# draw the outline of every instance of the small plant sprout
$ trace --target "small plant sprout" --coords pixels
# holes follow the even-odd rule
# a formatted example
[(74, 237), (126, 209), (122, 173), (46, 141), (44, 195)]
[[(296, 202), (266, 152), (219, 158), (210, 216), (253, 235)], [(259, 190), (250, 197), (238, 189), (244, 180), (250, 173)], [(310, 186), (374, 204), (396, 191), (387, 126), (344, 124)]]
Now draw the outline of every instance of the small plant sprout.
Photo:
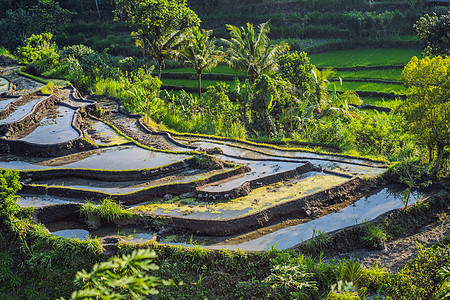
[(405, 211), (411, 198), (411, 194), (409, 186), (408, 188), (401, 192), (401, 198), (400, 198), (404, 206), (404, 209)]

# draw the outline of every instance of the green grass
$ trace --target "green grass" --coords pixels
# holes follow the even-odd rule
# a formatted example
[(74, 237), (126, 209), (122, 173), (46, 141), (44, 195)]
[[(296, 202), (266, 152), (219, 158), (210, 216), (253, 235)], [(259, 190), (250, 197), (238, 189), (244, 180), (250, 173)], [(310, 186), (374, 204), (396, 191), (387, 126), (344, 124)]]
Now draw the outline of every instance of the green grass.
[(386, 69), (382, 70), (372, 70), (350, 71), (340, 71), (336, 72), (336, 79), (340, 77), (343, 79), (377, 79), (397, 81), (401, 81), (402, 79), (401, 74), (403, 69)]
[(402, 100), (400, 99), (393, 99), (375, 98), (365, 98), (363, 99), (364, 103), (362, 104), (368, 104), (381, 107), (385, 107), (389, 108), (394, 109), (400, 104), (402, 103)]
[(396, 48), (386, 49), (378, 49), (374, 48), (372, 49), (360, 49), (340, 51), (322, 53), (310, 55), (311, 63), (317, 66), (347, 67), (368, 66), (402, 66), (408, 63), (413, 56), (422, 57), (420, 49), (400, 49)]
[[(341, 85), (338, 83), (334, 83), (338, 91), (342, 91), (351, 90), (355, 91), (376, 92), (386, 93), (405, 94), (405, 88), (403, 85), (399, 84), (376, 83), (356, 82), (349, 82), (343, 81), (343, 84)], [(330, 86), (331, 89), (331, 83)]]

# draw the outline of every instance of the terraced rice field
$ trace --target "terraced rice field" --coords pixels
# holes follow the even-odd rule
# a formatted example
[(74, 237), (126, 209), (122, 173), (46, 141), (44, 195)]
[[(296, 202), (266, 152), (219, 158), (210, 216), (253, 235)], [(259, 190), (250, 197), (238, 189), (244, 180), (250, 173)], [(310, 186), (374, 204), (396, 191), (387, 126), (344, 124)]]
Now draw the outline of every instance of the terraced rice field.
[[(135, 242), (142, 242), (160, 235), (167, 242), (181, 242), (186, 233), (201, 236), (201, 240), (214, 236), (222, 236), (209, 246), (213, 248), (241, 248), (249, 250), (264, 250), (278, 244), (281, 248), (289, 248), (311, 237), (315, 227), (328, 232), (342, 228), (365, 219), (373, 218), (400, 205), (398, 194), (405, 187), (398, 187), (398, 191), (390, 193), (387, 187), (369, 193), (371, 179), (376, 178), (386, 171), (385, 163), (359, 158), (310, 152), (303, 149), (285, 148), (243, 141), (196, 136), (172, 136), (164, 132), (152, 134), (144, 130), (140, 120), (128, 117), (120, 113), (117, 106), (106, 102), (100, 103), (107, 113), (103, 120), (84, 116), (82, 122), (72, 122), (79, 107), (91, 104), (69, 97), (70, 92), (61, 93), (67, 106), (54, 106), (45, 111), (41, 120), (33, 125), (24, 123), (17, 135), (1, 138), (0, 168), (19, 170), (23, 187), (20, 205), (38, 207), (41, 215), (50, 209), (54, 212), (42, 222), (57, 236), (83, 238), (94, 236), (117, 235)], [(131, 213), (151, 218), (161, 218), (171, 225), (147, 229), (136, 223), (130, 223), (125, 228), (102, 226), (93, 230), (87, 221), (83, 224), (75, 208), (89, 201), (97, 202), (105, 198), (123, 202)], [(22, 104), (1, 121), (5, 124), (19, 120), (28, 114), (40, 97), (36, 97)], [(46, 150), (31, 155), (15, 150), (31, 143)], [(272, 234), (258, 234), (258, 228), (277, 226)], [(205, 151), (216, 154), (206, 156)], [(287, 219), (290, 223), (280, 222)], [(338, 209), (343, 213), (333, 212)]]

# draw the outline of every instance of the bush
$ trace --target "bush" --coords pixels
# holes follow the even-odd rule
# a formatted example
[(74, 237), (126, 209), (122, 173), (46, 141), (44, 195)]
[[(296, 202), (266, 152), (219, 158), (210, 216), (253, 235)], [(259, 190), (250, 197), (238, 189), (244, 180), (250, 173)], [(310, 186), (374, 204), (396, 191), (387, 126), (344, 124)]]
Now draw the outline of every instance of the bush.
[(17, 213), (21, 210), (19, 205), (17, 203), (17, 199), (20, 196), (16, 196), (16, 192), (21, 189), (21, 185), (19, 182), (20, 177), (18, 172), (14, 170), (8, 170), (4, 171), (0, 171), (0, 220), (3, 220), (7, 225), (11, 225)]
[(443, 278), (439, 276), (442, 267), (450, 265), (450, 246), (431, 248), (426, 248), (418, 243), (418, 257), (412, 260), (408, 261), (407, 265), (398, 273), (391, 278), (388, 283), (386, 289), (386, 294), (394, 299), (435, 299), (442, 291), (442, 284)]
[(36, 71), (40, 73), (47, 71), (53, 68), (58, 62), (60, 57), (57, 51), (57, 47), (55, 43), (51, 42), (53, 35), (50, 33), (43, 33), (38, 35), (33, 35), (26, 40), (27, 45), (23, 47), (19, 47), (17, 50), (18, 56), (19, 61), (26, 64), (32, 64)]
[(81, 44), (79, 45), (75, 45), (63, 48), (62, 57), (67, 58), (72, 57), (79, 61), (80, 61), (86, 56), (96, 52), (89, 47)]

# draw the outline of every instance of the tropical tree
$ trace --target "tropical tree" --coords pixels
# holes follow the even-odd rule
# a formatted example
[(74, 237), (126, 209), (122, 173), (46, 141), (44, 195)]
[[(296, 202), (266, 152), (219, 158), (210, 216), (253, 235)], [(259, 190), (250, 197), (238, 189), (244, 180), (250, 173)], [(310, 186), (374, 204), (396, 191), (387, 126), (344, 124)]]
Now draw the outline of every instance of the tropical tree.
[(137, 29), (132, 34), (136, 41), (136, 44), (143, 49), (144, 59), (148, 57), (152, 57), (156, 59), (158, 66), (158, 78), (161, 79), (161, 72), (165, 59), (173, 55), (172, 50), (177, 47), (184, 38), (182, 34), (185, 28), (200, 25), (200, 20), (196, 14), (187, 5), (185, 0), (117, 0), (116, 20), (125, 20), (129, 26)]
[(406, 129), (415, 135), (420, 142), (430, 148), (437, 150), (437, 156), (435, 165), (431, 176), (435, 177), (439, 171), (441, 162), (444, 152), (444, 148), (450, 144), (450, 58), (437, 56), (433, 58), (427, 57), (420, 60), (417, 57), (413, 57), (403, 70), (402, 75), (408, 88), (407, 93), (407, 98), (400, 107), (400, 111), (404, 117)]
[(270, 45), (269, 42), (268, 34), (270, 30), (269, 22), (259, 24), (257, 32), (255, 30), (253, 24), (247, 23), (246, 28), (230, 25), (226, 25), (230, 35), (230, 40), (222, 39), (228, 46), (225, 58), (230, 67), (244, 71), (251, 77), (251, 81), (255, 83), (258, 77), (264, 72), (277, 70), (278, 66), (278, 57), (289, 49), (288, 43), (282, 42), (279, 44)]
[(314, 89), (314, 85), (315, 83), (312, 71), (313, 70), (313, 66), (307, 56), (306, 52), (296, 52), (288, 53), (284, 54), (279, 57), (279, 63), (278, 61), (281, 76), (289, 81), (296, 86), (297, 90), (297, 94), (304, 99), (309, 99)]
[(424, 55), (450, 55), (450, 11), (446, 12), (448, 13), (438, 16), (435, 13), (431, 16), (427, 14), (419, 19), (414, 26), (418, 38), (422, 40), (425, 44)]
[(213, 31), (211, 30), (206, 31), (195, 26), (189, 33), (186, 45), (181, 54), (185, 64), (194, 68), (198, 79), (199, 99), (201, 98), (201, 80), (203, 70), (207, 71), (217, 66), (218, 63), (221, 59), (223, 53), (217, 45), (217, 40), (211, 37)]
[(34, 21), (33, 24), (34, 31), (38, 33), (45, 32), (50, 32), (54, 34), (60, 33), (64, 33), (64, 29), (66, 25), (70, 20), (71, 16), (75, 13), (61, 7), (58, 1), (50, 0), (38, 0), (36, 5), (31, 8), (30, 10), (33, 16)]
[(338, 93), (334, 84), (333, 84), (331, 92), (331, 97), (324, 111), (324, 114), (342, 116), (349, 119), (361, 119), (359, 111), (355, 106), (362, 105), (363, 101), (355, 91), (348, 90), (342, 93)]
[(290, 108), (299, 107), (301, 104), (299, 100), (295, 97), (294, 86), (288, 81), (282, 78), (278, 75), (272, 77), (265, 74), (258, 78), (254, 86), (254, 91), (250, 105), (250, 109), (252, 116), (253, 126), (255, 130), (263, 133), (276, 135), (283, 126), (281, 120), (286, 119), (286, 114), (285, 109)]

